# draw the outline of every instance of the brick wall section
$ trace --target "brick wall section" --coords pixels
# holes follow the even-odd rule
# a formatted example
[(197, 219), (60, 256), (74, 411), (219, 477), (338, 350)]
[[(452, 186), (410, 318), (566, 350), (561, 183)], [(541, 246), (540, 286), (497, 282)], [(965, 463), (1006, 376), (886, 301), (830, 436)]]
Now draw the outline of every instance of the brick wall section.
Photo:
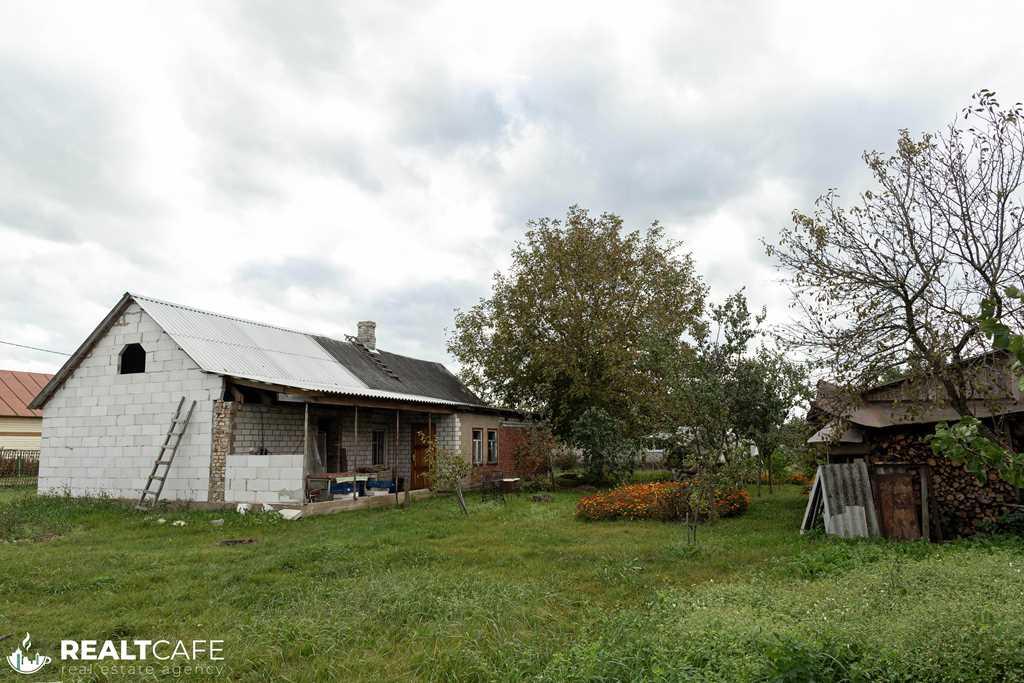
[[(323, 421), (332, 420), (341, 426), (341, 436), (340, 445), (345, 451), (348, 468), (368, 467), (372, 465), (372, 440), (374, 431), (383, 431), (385, 447), (384, 464), (390, 466), (395, 460), (395, 410), (360, 408), (358, 416), (358, 439), (355, 430), (356, 422), (355, 411), (351, 406), (337, 409), (323, 408), (314, 413), (319, 425)], [(409, 463), (411, 455), (411, 429), (413, 423), (427, 423), (426, 415), (401, 411), (399, 415), (398, 428), (398, 477), (407, 477), (410, 470)]]
[(248, 454), (263, 447), (272, 454), (289, 454), (302, 452), (304, 443), (304, 406), (300, 404), (291, 405), (285, 404), (266, 405), (253, 403), (242, 403), (237, 409), (234, 424), (234, 442), (233, 453)]
[(226, 458), (233, 450), (234, 422), (237, 404), (230, 401), (216, 400), (214, 404), (214, 411), (212, 433), (212, 449), (210, 467), (208, 501), (213, 502), (223, 502), (225, 493), (225, 474)]
[[(326, 462), (338, 463), (337, 450), (340, 446), (345, 452), (345, 464), (348, 469), (370, 466), (372, 462), (372, 432), (379, 430), (385, 433), (385, 465), (394, 463), (395, 443), (395, 412), (390, 410), (363, 408), (359, 410), (357, 439), (355, 408), (349, 407), (310, 406), (310, 437), (315, 441), (321, 428), (328, 431), (327, 445)], [(238, 407), (234, 425), (234, 454), (249, 455), (260, 448), (261, 443), (272, 454), (302, 453), (304, 440), (304, 406), (300, 404), (282, 404), (268, 405), (244, 403)], [(411, 451), (411, 429), (413, 424), (426, 423), (426, 415), (402, 411), (399, 416), (398, 431), (398, 476), (408, 477)], [(260, 425), (261, 417), (263, 437)]]
[(498, 460), (496, 464), (486, 463), (486, 429), (484, 435), (483, 451), (484, 463), (480, 465), (474, 465), (471, 474), (471, 481), (476, 484), (483, 480), (486, 476), (500, 474), (506, 477), (520, 477), (532, 475), (534, 473), (522, 471), (517, 465), (514, 458), (515, 450), (524, 438), (524, 425), (502, 424), (498, 428)]
[[(208, 498), (214, 401), (220, 397), (223, 385), (221, 377), (203, 372), (137, 304), (132, 303), (44, 406), (38, 491), (43, 494), (67, 492), (75, 496), (103, 494), (119, 498), (137, 498), (146, 481), (169, 426), (177, 403), (181, 396), (198, 401), (175, 458), (163, 490), (162, 498), (205, 502)], [(129, 343), (141, 343), (146, 351), (146, 373), (119, 375), (119, 353)]]

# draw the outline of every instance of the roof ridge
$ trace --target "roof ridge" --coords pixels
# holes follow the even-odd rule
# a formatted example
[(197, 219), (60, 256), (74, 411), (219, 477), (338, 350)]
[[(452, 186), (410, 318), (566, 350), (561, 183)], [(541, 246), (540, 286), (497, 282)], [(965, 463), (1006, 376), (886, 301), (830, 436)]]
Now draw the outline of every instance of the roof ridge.
[[(128, 295), (132, 298), (202, 314), (252, 325), (302, 335), (313, 338), (320, 337), (332, 340), (341, 343), (355, 343), (356, 337), (342, 332), (343, 340), (330, 335), (296, 329), (216, 312), (143, 295), (128, 291)], [(395, 353), (378, 349), (379, 352), (426, 362), (436, 362)]]
[(287, 327), (239, 317), (198, 308), (193, 306), (186, 305), (138, 294), (131, 292), (127, 292), (132, 299), (141, 300), (202, 314), (242, 323), (308, 336), (327, 336)]

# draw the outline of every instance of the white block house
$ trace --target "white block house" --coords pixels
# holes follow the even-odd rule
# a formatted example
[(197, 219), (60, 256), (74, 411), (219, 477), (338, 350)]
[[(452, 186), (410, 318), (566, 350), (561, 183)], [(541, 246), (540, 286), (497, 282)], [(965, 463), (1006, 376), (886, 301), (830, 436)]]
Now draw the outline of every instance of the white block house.
[(38, 492), (137, 499), (145, 485), (180, 398), (197, 403), (165, 482), (162, 499), (216, 503), (257, 502), (298, 504), (309, 500), (311, 477), (323, 477), (317, 487), (330, 490), (328, 483), (349, 478), (387, 480), (416, 489), (427, 485), (422, 434), (433, 432), (441, 446), (461, 451), (480, 470), (512, 471), (507, 452), (502, 458), (501, 440), (521, 415), (486, 405), (440, 364), (377, 350), (373, 322), (360, 323), (359, 335), (338, 340), (211, 313), (127, 293), (30, 404), (43, 412)]

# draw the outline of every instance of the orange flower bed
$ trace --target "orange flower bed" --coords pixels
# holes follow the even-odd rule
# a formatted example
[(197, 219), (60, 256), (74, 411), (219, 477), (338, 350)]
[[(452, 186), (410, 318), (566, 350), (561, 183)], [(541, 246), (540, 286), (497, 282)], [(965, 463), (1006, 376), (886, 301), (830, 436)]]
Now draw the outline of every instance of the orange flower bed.
[(797, 485), (808, 486), (811, 484), (811, 479), (803, 473), (795, 473), (790, 476), (787, 480), (789, 484), (793, 484)]
[[(677, 520), (684, 518), (686, 509), (686, 492), (689, 482), (654, 482), (650, 483), (624, 485), (611, 490), (584, 497), (577, 502), (576, 516), (590, 520), (621, 519), (644, 519)], [(750, 497), (744, 488), (725, 492), (716, 492), (716, 511), (720, 517), (740, 516), (749, 508)]]

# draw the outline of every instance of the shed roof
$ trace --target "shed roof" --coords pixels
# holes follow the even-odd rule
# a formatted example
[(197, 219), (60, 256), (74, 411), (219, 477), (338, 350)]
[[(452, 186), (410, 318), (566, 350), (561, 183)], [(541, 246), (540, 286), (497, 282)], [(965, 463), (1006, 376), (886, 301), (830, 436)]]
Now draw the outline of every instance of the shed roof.
[(41, 373), (6, 370), (0, 370), (0, 417), (40, 417), (42, 411), (28, 407), (33, 399), (51, 379), (53, 375)]
[(40, 407), (130, 302), (136, 302), (203, 371), (240, 379), (316, 392), (348, 396), (459, 406), (488, 407), (441, 364), (385, 352), (373, 353), (353, 339), (340, 340), (210, 312), (134, 294), (128, 292), (34, 401)]

